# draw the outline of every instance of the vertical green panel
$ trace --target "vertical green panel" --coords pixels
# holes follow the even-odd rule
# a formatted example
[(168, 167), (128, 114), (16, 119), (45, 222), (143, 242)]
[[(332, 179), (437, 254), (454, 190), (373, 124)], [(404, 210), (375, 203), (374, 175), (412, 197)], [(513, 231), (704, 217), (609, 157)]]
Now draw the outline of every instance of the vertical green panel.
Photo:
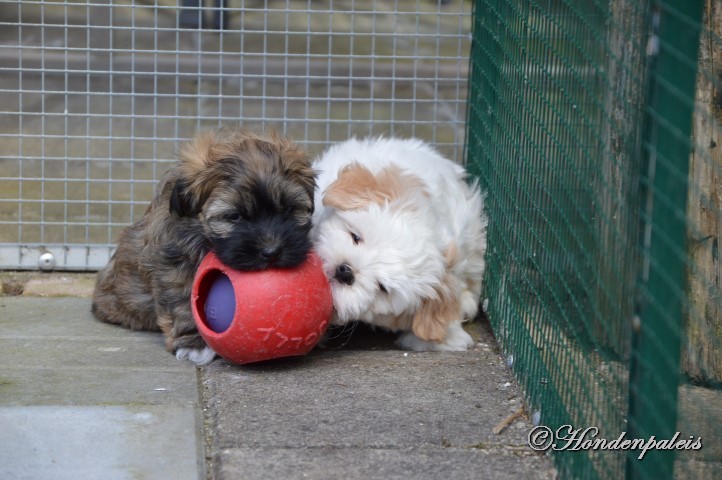
[[(722, 134), (722, 95), (719, 88), (722, 73), (716, 51), (722, 46), (720, 0), (543, 0), (476, 0), (467, 117), (467, 167), (487, 192), (486, 206), (490, 219), (485, 290), (489, 320), (502, 349), (521, 384), (533, 417), (553, 429), (570, 423), (574, 428), (598, 427), (598, 439), (670, 440), (681, 429), (682, 441), (705, 434), (713, 443), (720, 437), (704, 422), (722, 418), (722, 392), (718, 383), (690, 386), (680, 376), (680, 343), (701, 355), (719, 347), (719, 337), (706, 319), (715, 309), (694, 312), (690, 296), (699, 291), (709, 292), (704, 304), (720, 305), (719, 283), (698, 275), (688, 253), (709, 245), (711, 264), (718, 261), (719, 232), (710, 220), (699, 233), (686, 207), (689, 189), (705, 216), (721, 219), (717, 183), (698, 181), (703, 173), (722, 179), (722, 160), (715, 166)], [(675, 469), (674, 450), (649, 450), (640, 462), (637, 451), (554, 451), (553, 456), (560, 478), (671, 478)], [(720, 467), (717, 444), (698, 452), (677, 452), (677, 472), (687, 472), (686, 478), (718, 478), (696, 475)], [(701, 28), (708, 32), (707, 80), (712, 92), (694, 91)], [(707, 109), (695, 131), (695, 178), (689, 172), (690, 134), (695, 98)], [(681, 324), (684, 311), (697, 317), (695, 325), (707, 328), (709, 342), (695, 344)], [(691, 294), (684, 280), (696, 276), (697, 288)], [(708, 9), (708, 24), (701, 25), (702, 4)], [(711, 355), (698, 364), (714, 366)], [(692, 422), (676, 424), (678, 414)], [(704, 271), (715, 274), (714, 265)]]
[[(617, 436), (623, 422), (624, 408), (620, 403), (626, 383), (621, 381), (619, 356), (613, 347), (625, 339), (609, 326), (620, 321), (613, 301), (602, 313), (599, 298), (611, 297), (596, 267), (605, 260), (599, 249), (598, 225), (605, 221), (599, 199), (602, 157), (608, 154), (602, 130), (608, 127), (607, 98), (615, 92), (606, 76), (607, 3), (581, 0), (532, 1), (510, 0), (479, 0), (475, 3), (467, 134), (467, 166), (487, 191), (486, 207), (490, 217), (486, 280), (489, 318), (503, 351), (523, 387), (534, 416), (553, 429), (570, 424), (580, 427), (598, 426), (605, 437)], [(561, 452), (554, 457), (562, 478), (618, 478), (623, 472), (623, 455), (616, 453)]]
[[(645, 229), (642, 246), (645, 263), (642, 276), (639, 324), (634, 330), (630, 376), (629, 430), (631, 438), (671, 439), (675, 433), (676, 425), (683, 296), (682, 284), (685, 262), (687, 178), (691, 128), (702, 8), (702, 2), (694, 0), (655, 1), (655, 31), (650, 43), (649, 100), (646, 113), (646, 132), (644, 142), (647, 166), (642, 173), (643, 200), (646, 204)], [(627, 464), (627, 478), (642, 478), (659, 479), (672, 477), (675, 451), (650, 450), (642, 461), (637, 460), (638, 452), (630, 453)]]

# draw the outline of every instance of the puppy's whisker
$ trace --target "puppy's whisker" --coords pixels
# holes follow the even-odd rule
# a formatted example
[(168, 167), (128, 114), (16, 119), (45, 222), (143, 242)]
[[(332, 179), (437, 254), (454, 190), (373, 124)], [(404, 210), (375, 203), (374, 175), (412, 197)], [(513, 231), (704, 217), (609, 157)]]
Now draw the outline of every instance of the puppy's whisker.
[(353, 322), (342, 325), (344, 326), (338, 326), (333, 329), (333, 333), (328, 336), (329, 340), (342, 339), (342, 343), (333, 346), (332, 349), (341, 349), (345, 347), (351, 339), (357, 327), (356, 322)]

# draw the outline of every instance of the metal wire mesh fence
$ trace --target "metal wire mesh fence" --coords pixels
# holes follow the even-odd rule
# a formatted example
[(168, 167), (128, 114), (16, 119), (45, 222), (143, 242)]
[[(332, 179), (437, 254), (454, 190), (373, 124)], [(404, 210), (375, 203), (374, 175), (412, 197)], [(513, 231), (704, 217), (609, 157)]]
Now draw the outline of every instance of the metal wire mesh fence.
[[(487, 190), (490, 221), (486, 291), (489, 318), (502, 348), (526, 392), (534, 420), (562, 435), (574, 430), (556, 430), (565, 425), (581, 429), (582, 440), (620, 440), (610, 449), (599, 441), (575, 452), (563, 439), (557, 439), (554, 459), (562, 478), (722, 478), (722, 281), (719, 246), (722, 229), (722, 158), (719, 147), (721, 128), (722, 2), (674, 0), (476, 0), (474, 12), (468, 123), (468, 166)], [(671, 440), (674, 448), (650, 448), (640, 461), (641, 448), (623, 440)]]
[(350, 137), (383, 134), (416, 135), (431, 141), (452, 158), (462, 159), (471, 5), (469, 1), (405, 0), (382, 1), (348, 0), (87, 0), (83, 1), (19, 0), (0, 2), (0, 268), (38, 268), (41, 257), (56, 268), (90, 270), (105, 264), (121, 229), (143, 214), (157, 180), (173, 160), (175, 145), (198, 129), (226, 122), (242, 122), (255, 129), (273, 128), (290, 135), (317, 154), (329, 143)]

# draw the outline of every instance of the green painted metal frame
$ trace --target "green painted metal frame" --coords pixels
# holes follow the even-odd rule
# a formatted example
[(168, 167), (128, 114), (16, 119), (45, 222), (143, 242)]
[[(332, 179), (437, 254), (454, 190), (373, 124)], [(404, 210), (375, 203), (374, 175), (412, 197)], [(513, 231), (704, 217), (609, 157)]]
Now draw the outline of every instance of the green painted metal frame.
[[(703, 3), (695, 0), (653, 1), (653, 30), (649, 43), (648, 100), (645, 112), (645, 130), (643, 142), (645, 166), (642, 175), (642, 203), (645, 207), (642, 243), (644, 262), (640, 283), (638, 314), (633, 330), (629, 385), (628, 438), (665, 440), (673, 438), (676, 428), (683, 308), (686, 231), (687, 178), (699, 42)], [(673, 478), (675, 450), (654, 449), (648, 452), (642, 460), (638, 460), (638, 452), (630, 452), (627, 461), (627, 479), (645, 478), (656, 479)]]

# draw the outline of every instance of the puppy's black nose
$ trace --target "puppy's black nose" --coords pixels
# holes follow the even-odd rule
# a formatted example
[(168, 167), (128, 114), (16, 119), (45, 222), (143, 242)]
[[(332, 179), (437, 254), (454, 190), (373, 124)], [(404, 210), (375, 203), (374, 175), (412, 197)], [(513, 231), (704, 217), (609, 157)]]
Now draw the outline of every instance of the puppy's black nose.
[(350, 286), (354, 283), (355, 279), (353, 272), (350, 266), (346, 264), (340, 264), (336, 269), (334, 276), (334, 278), (340, 282)]
[(267, 246), (261, 249), (260, 255), (263, 259), (270, 262), (277, 260), (280, 254), (281, 250), (281, 246)]

